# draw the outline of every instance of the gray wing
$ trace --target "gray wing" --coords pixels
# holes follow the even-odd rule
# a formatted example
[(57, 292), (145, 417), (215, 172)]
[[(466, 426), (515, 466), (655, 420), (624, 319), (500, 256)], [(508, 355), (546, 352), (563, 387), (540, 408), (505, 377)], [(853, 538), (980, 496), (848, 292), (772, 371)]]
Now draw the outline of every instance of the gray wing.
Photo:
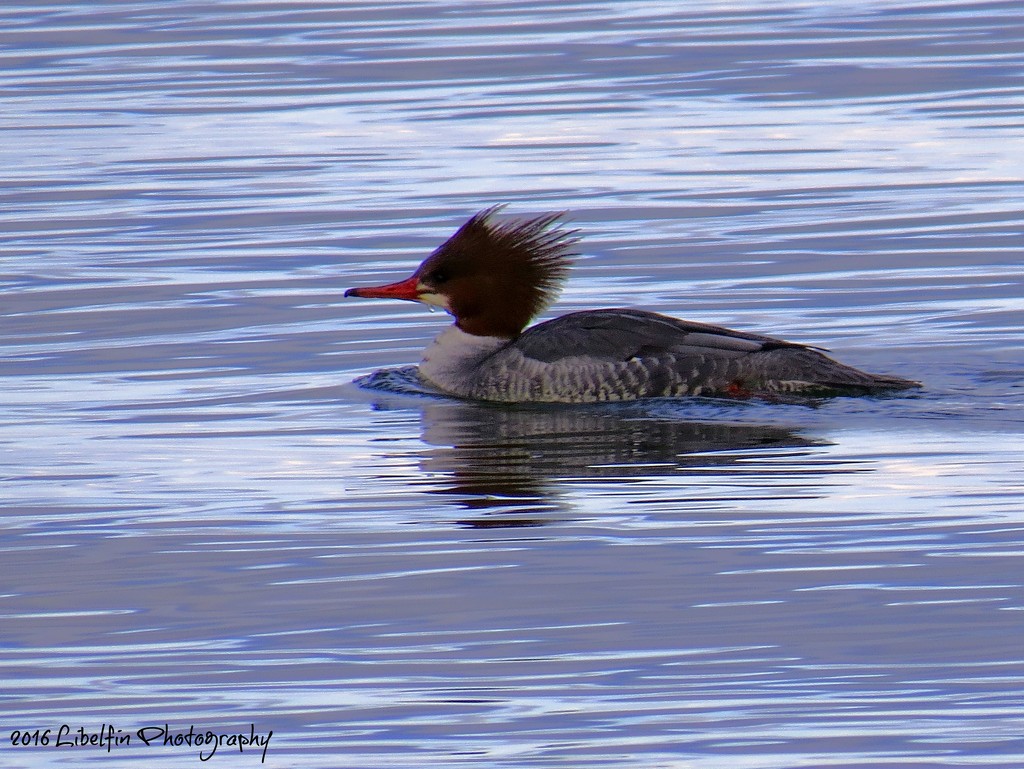
[(764, 350), (784, 348), (808, 349), (804, 346), (765, 336), (741, 332), (717, 326), (681, 320), (647, 311), (627, 309), (610, 309), (572, 313), (537, 325), (529, 329), (516, 340), (516, 347), (527, 357), (549, 363), (568, 357), (584, 356), (607, 362), (621, 362), (639, 358), (659, 358), (663, 356), (704, 358), (717, 355), (732, 358)]
[(747, 333), (707, 324), (685, 321), (646, 311), (627, 309), (612, 309), (574, 313), (534, 326), (512, 343), (526, 358), (558, 368), (563, 360), (571, 368), (567, 359), (587, 359), (585, 368), (598, 384), (583, 382), (588, 386), (600, 387), (602, 383), (628, 378), (628, 386), (647, 395), (666, 395), (741, 391), (764, 392), (829, 390), (863, 392), (914, 387), (917, 383), (895, 377), (871, 374), (837, 362), (815, 348), (762, 335)]

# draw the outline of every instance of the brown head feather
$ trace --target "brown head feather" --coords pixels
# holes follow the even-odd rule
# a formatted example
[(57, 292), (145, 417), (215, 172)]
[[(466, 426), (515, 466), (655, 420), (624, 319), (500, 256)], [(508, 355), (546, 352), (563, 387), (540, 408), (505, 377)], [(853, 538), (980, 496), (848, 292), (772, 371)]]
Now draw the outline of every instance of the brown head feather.
[(578, 239), (576, 232), (557, 226), (564, 215), (558, 213), (523, 219), (496, 220), (495, 216), (502, 206), (493, 206), (473, 216), (420, 266), (415, 274), (421, 283), (444, 294), (460, 328), (469, 333), (513, 338), (518, 335), (531, 319), (553, 301), (564, 283), (575, 254), (572, 249)]

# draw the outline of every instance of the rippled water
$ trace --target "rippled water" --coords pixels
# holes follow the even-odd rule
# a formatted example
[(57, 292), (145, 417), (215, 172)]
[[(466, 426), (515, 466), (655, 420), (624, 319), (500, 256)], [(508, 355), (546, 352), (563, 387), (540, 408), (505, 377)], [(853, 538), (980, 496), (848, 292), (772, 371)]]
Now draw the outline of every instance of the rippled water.
[[(1, 382), (0, 766), (200, 765), (198, 747), (140, 743), (139, 728), (268, 734), (265, 765), (316, 767), (943, 767), (1024, 765), (1024, 473), (1024, 261), (1024, 13), (1016, 2), (667, 3), (439, 2), (394, 3), (180, 2), (9, 4), (0, 9), (0, 364)], [(401, 278), (467, 215), (501, 201), (514, 213), (569, 210), (587, 253), (554, 312), (625, 304), (826, 346), (851, 365), (924, 380), (922, 393), (891, 399), (838, 399), (815, 407), (670, 399), (602, 408), (498, 407), (361, 389), (352, 380), (380, 367), (409, 365), (447, 319), (410, 305), (341, 299), (344, 287)], [(54, 729), (111, 727), (133, 739), (115, 746), (11, 745), (13, 731)], [(213, 763), (258, 766), (261, 750), (220, 747)]]

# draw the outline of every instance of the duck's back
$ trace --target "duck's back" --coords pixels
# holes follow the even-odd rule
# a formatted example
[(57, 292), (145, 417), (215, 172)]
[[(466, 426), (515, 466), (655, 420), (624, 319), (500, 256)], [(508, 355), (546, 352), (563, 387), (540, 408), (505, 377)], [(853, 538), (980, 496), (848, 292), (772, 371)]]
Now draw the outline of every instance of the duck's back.
[(913, 387), (918, 384), (901, 378), (870, 374), (837, 362), (815, 349), (766, 336), (681, 320), (650, 312), (630, 309), (610, 309), (572, 313), (534, 326), (481, 362), (475, 374), (473, 392), (459, 393), (467, 396), (492, 400), (571, 402), (609, 401), (661, 396), (769, 394), (782, 392), (816, 394), (860, 394)]

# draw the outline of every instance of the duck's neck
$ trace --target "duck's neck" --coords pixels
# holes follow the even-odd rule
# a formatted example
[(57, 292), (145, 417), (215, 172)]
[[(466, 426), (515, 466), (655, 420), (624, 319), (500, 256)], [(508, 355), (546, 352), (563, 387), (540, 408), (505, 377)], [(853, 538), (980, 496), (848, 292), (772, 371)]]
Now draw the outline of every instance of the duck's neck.
[(493, 354), (509, 344), (511, 340), (504, 337), (475, 335), (464, 331), (456, 325), (452, 325), (436, 337), (432, 343), (424, 352), (420, 367), (420, 373), (424, 378), (443, 390), (459, 395), (466, 395), (472, 385), (476, 383), (480, 366)]

